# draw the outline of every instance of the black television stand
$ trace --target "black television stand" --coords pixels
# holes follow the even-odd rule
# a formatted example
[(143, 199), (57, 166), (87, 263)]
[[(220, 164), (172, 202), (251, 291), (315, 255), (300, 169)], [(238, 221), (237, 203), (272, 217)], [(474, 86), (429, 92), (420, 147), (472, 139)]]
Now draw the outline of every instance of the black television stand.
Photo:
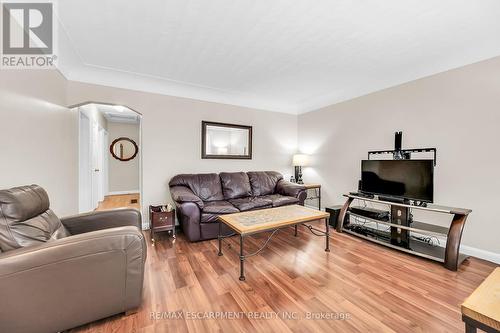
[[(430, 204), (425, 206), (383, 200), (377, 197), (371, 198), (350, 194), (344, 194), (347, 199), (339, 215), (337, 225), (337, 232), (345, 232), (370, 241), (408, 253), (440, 262), (448, 269), (456, 271), (460, 265), (467, 257), (459, 252), (462, 233), (465, 222), (472, 210)], [(387, 205), (391, 213), (389, 220), (363, 216), (349, 210), (350, 205), (355, 200)], [(452, 221), (449, 228), (412, 220), (410, 212), (411, 209), (422, 210), (432, 213), (453, 215)], [(413, 232), (423, 235), (442, 237), (447, 239), (445, 247), (430, 244), (422, 240), (422, 237), (412, 236)], [(350, 217), (361, 219), (375, 224), (389, 226), (389, 232), (350, 223)]]

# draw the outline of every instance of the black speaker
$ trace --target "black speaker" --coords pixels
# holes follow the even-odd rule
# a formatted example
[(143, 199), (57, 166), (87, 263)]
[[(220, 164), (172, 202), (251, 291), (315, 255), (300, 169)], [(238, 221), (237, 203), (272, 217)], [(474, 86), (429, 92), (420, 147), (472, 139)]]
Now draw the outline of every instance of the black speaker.
[(402, 148), (402, 131), (398, 131), (400, 132), (395, 132), (395, 149), (393, 150), (400, 151)]
[(359, 180), (358, 183), (358, 192), (362, 192), (363, 188), (362, 187), (362, 180)]
[(325, 211), (329, 213), (330, 214), (329, 221), (329, 225), (334, 228), (336, 228), (340, 212), (343, 206), (341, 205), (336, 205), (334, 206), (330, 206), (325, 208)]

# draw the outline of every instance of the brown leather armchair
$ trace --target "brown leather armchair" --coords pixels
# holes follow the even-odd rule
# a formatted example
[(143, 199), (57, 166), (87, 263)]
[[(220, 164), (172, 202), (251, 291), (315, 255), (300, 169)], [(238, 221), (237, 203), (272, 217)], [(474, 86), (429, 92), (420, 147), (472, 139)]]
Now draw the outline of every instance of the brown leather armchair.
[(140, 228), (140, 212), (130, 209), (88, 213), (60, 219), (50, 210), (47, 193), (37, 184), (0, 191), (0, 303), (0, 332), (17, 333), (42, 332), (58, 332), (119, 313), (133, 311), (141, 305), (146, 249), (146, 243)]

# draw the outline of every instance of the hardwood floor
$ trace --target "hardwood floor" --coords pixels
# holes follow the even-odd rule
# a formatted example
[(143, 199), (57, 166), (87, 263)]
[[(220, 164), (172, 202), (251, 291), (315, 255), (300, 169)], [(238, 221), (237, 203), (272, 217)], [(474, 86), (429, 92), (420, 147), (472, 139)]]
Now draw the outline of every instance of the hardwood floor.
[[(437, 263), (405, 254), (343, 234), (332, 232), (331, 253), (324, 252), (324, 239), (312, 235), (305, 227), (299, 227), (299, 237), (294, 237), (292, 228), (280, 231), (264, 251), (246, 261), (246, 282), (239, 282), (239, 262), (237, 237), (232, 237), (224, 246), (224, 256), (217, 257), (217, 240), (189, 243), (181, 233), (175, 242), (165, 236), (160, 235), (155, 247), (148, 245), (143, 304), (138, 313), (127, 316), (119, 315), (75, 329), (70, 332), (463, 332), (464, 328), (460, 315), (460, 304), (498, 265), (475, 258), (467, 259), (457, 273), (447, 270)], [(203, 316), (220, 314), (229, 310), (234, 314), (247, 313), (240, 319), (197, 319), (193, 312)], [(246, 240), (246, 253), (255, 251), (266, 238), (265, 234)], [(345, 315), (345, 319), (325, 318), (306, 319), (311, 312), (318, 316)]]
[[(97, 211), (101, 211), (119, 208), (134, 208), (140, 210), (140, 194), (135, 194), (113, 195), (105, 196), (104, 201), (100, 202), (98, 206), (95, 210)], [(132, 200), (137, 200), (136, 203), (132, 203)]]

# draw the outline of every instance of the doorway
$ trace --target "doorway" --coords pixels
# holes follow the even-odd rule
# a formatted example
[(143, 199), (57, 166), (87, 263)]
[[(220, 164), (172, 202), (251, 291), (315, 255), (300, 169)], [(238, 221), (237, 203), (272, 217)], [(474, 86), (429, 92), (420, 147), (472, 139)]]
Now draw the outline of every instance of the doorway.
[(79, 116), (79, 212), (99, 211), (120, 208), (133, 208), (141, 210), (142, 196), (142, 187), (141, 166), (142, 162), (141, 133), (142, 118), (140, 114), (125, 106), (99, 103), (85, 103), (74, 107), (77, 111)]

